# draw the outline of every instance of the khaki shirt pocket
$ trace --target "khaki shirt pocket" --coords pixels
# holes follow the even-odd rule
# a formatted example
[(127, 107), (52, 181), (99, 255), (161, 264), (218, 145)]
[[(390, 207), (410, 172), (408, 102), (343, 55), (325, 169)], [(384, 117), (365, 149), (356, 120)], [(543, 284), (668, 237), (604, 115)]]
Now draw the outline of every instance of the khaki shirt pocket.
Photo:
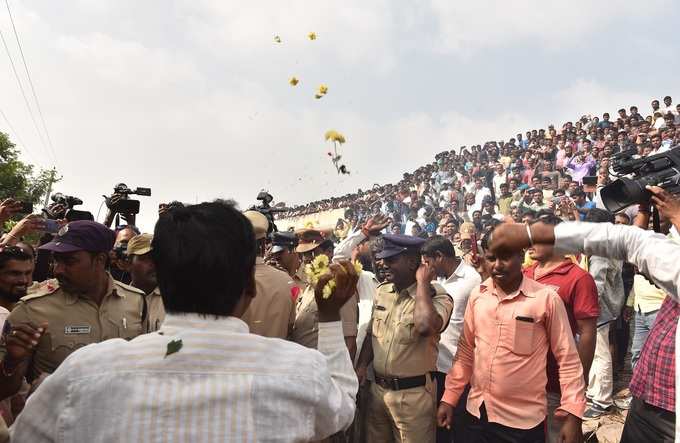
[(401, 320), (397, 325), (396, 339), (397, 343), (404, 344), (409, 344), (413, 343), (416, 339), (415, 324), (413, 320)]
[(372, 333), (374, 337), (379, 338), (384, 337), (387, 326), (387, 319), (388, 315), (387, 311), (383, 310), (374, 309), (373, 313), (372, 322)]

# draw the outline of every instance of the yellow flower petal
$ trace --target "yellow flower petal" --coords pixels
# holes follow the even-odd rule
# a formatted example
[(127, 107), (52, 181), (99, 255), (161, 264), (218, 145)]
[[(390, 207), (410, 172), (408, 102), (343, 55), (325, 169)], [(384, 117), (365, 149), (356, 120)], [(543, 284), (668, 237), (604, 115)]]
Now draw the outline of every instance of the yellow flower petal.
[(323, 95), (327, 94), (328, 90), (328, 87), (325, 85), (323, 84), (319, 86), (318, 90), (318, 94)]
[(292, 86), (296, 86), (299, 82), (299, 80), (295, 77), (291, 77), (290, 81), (289, 79), (289, 84)]
[(274, 37), (274, 41), (277, 43), (281, 43), (281, 39), (278, 35)]
[(338, 142), (338, 143), (342, 144), (346, 142), (344, 135), (335, 130), (330, 130), (325, 133), (325, 140), (328, 141)]
[(316, 40), (317, 37), (315, 33), (314, 32), (310, 32), (308, 35), (308, 38), (311, 40)]

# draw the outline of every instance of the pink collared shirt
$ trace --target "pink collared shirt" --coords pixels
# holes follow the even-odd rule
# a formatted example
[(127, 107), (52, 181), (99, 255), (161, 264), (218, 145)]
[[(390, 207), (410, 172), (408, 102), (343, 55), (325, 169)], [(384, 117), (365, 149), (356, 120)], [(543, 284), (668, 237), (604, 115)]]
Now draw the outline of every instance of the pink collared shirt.
[(558, 364), (562, 396), (559, 411), (581, 417), (585, 410), (585, 387), (583, 372), (565, 308), (558, 295), (551, 288), (525, 277), (518, 290), (511, 294), (506, 294), (489, 279), (472, 292), (465, 311), (463, 335), (460, 339), (454, 365), (447, 375), (443, 402), (455, 406), (467, 383), (471, 384), (467, 405), (467, 411), (479, 418), (481, 404), (485, 404), (489, 421), (520, 429), (531, 429), (546, 419), (546, 369), (548, 350), (552, 351)]

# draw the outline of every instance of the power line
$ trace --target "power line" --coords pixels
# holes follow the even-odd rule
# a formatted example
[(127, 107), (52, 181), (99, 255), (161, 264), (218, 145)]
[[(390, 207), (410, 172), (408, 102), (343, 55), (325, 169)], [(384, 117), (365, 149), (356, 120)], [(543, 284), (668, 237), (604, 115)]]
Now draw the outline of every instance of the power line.
[(19, 77), (17, 70), (2, 31), (0, 29), (0, 40), (2, 40), (3, 45), (10, 62), (11, 67), (28, 111), (34, 126), (42, 145), (49, 157), (50, 153), (48, 150), (41, 132), (36, 121), (35, 117), (31, 108), (24, 89)]
[(52, 154), (55, 159), (57, 158), (53, 146), (49, 132), (47, 128), (40, 104), (34, 86), (24, 54), (23, 50), (13, 18), (8, 0), (5, 0), (8, 13), (19, 50), (31, 90), (46, 137)]

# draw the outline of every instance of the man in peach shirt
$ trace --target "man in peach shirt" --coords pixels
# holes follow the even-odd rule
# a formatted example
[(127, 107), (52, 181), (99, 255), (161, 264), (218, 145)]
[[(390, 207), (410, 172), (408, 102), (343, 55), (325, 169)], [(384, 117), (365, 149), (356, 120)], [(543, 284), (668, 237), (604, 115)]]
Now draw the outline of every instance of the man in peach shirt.
[(548, 350), (552, 351), (558, 364), (562, 403), (555, 414), (566, 416), (559, 442), (576, 443), (581, 441), (581, 418), (585, 409), (585, 385), (582, 368), (564, 305), (553, 289), (523, 276), (522, 271), (523, 252), (493, 253), (488, 248), (487, 237), (482, 241), (486, 270), (492, 276), (471, 293), (465, 313), (463, 335), (460, 340), (454, 364), (446, 377), (446, 388), (438, 412), (438, 425), (444, 427), (451, 427), (454, 408), (467, 384), (471, 384), (463, 433), (465, 442), (502, 442), (545, 443), (544, 422), (546, 418), (546, 369)]

